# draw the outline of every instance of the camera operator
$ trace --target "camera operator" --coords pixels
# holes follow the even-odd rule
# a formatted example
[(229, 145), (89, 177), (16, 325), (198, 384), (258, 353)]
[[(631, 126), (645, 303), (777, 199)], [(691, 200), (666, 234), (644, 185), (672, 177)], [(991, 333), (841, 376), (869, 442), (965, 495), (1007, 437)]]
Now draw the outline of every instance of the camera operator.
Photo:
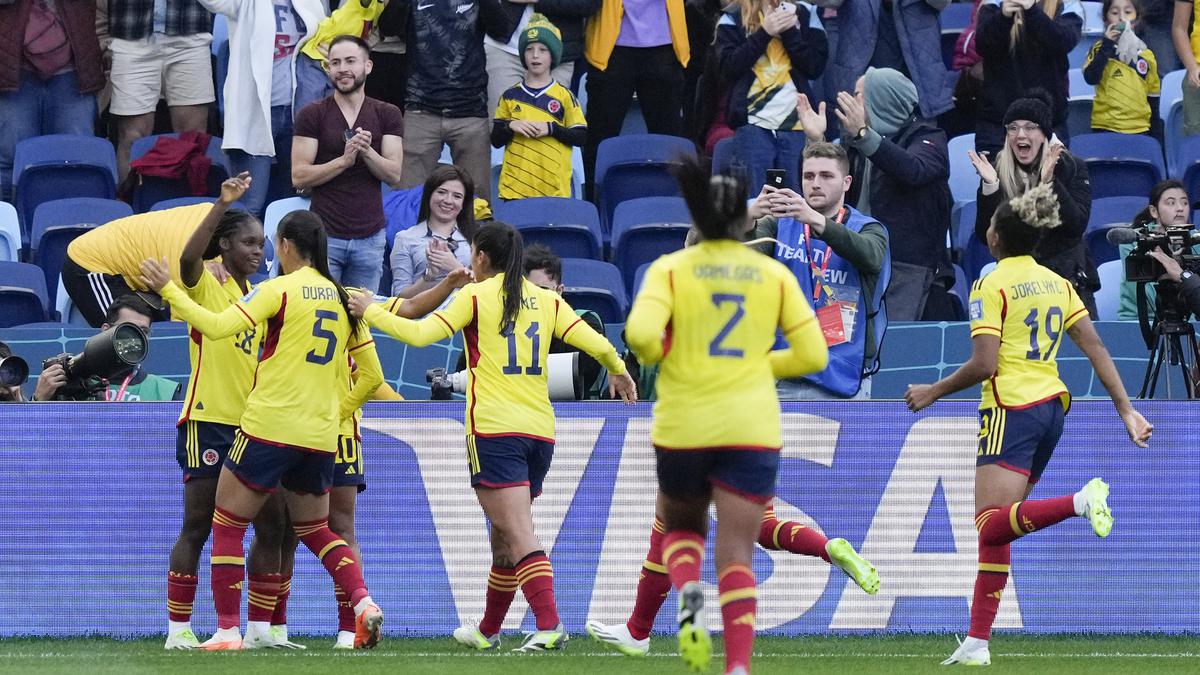
[[(146, 373), (138, 365), (131, 369), (115, 374), (103, 392), (105, 401), (161, 401), (178, 400), (182, 389), (181, 384), (170, 379)], [(133, 324), (142, 330), (148, 337), (151, 330), (153, 308), (137, 295), (123, 295), (108, 305), (101, 331), (107, 330), (113, 326), (125, 323)], [(54, 363), (44, 368), (39, 377), (32, 401), (54, 401), (58, 393), (69, 381), (68, 373), (61, 363)]]
[(1152, 250), (1147, 253), (1162, 265), (1165, 271), (1160, 280), (1176, 282), (1180, 284), (1180, 294), (1192, 314), (1200, 317), (1200, 276), (1184, 270), (1175, 259), (1159, 250)]
[[(1164, 228), (1187, 225), (1192, 208), (1182, 181), (1172, 179), (1159, 182), (1151, 190), (1147, 207), (1135, 217), (1132, 226), (1141, 236), (1163, 233)], [(1117, 319), (1122, 320), (1138, 320), (1137, 295), (1137, 282), (1127, 280), (1123, 273), (1121, 282)], [(1149, 318), (1153, 320), (1156, 301), (1155, 283), (1146, 283), (1144, 290)], [(1136, 243), (1124, 243), (1119, 246), (1120, 261), (1124, 270), (1127, 258), (1135, 249)], [(1200, 247), (1194, 247), (1192, 253), (1200, 253)], [(1175, 267), (1181, 271), (1178, 264), (1172, 261)], [(1175, 282), (1179, 280), (1177, 270)]]

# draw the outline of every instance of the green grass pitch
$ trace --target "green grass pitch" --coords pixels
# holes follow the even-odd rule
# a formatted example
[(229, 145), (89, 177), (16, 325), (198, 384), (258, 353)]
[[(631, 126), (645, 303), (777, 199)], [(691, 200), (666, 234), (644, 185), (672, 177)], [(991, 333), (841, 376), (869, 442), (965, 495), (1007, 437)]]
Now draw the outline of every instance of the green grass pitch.
[[(160, 640), (122, 641), (101, 638), (79, 639), (0, 639), (0, 673), (126, 674), (243, 673), (256, 675), (357, 674), (436, 674), (589, 675), (628, 674), (681, 675), (688, 672), (675, 653), (671, 637), (655, 638), (650, 655), (639, 660), (621, 656), (602, 648), (585, 635), (574, 636), (564, 652), (541, 654), (477, 654), (460, 649), (448, 639), (387, 639), (373, 652), (332, 652), (330, 638), (299, 639), (309, 650), (230, 653), (163, 652)], [(991, 672), (1031, 674), (1064, 673), (1110, 673), (1126, 675), (1145, 673), (1200, 673), (1200, 644), (1195, 637), (1145, 636), (1031, 636), (999, 634), (993, 638)], [(955, 648), (954, 637), (946, 635), (849, 636), (757, 639), (753, 671), (756, 675), (794, 673), (904, 674), (946, 672), (937, 665)], [(722, 673), (719, 637), (713, 646), (718, 649), (708, 673)], [(519, 636), (511, 636), (506, 646), (515, 646)]]

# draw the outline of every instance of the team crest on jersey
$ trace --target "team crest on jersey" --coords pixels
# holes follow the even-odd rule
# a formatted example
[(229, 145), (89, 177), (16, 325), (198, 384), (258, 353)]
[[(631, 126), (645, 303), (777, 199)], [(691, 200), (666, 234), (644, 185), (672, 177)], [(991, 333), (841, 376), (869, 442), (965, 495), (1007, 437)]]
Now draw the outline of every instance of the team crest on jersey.
[(1138, 73), (1143, 77), (1147, 75), (1149, 70), (1149, 65), (1146, 59), (1139, 57), (1136, 62), (1135, 67)]
[(556, 114), (560, 111), (562, 107), (558, 100), (551, 100), (547, 106), (548, 111), (552, 114)]
[(202, 455), (202, 460), (206, 466), (215, 466), (219, 460), (219, 453), (215, 450), (209, 447)]
[(982, 301), (977, 299), (970, 302), (969, 307), (969, 318), (972, 322), (983, 318)]

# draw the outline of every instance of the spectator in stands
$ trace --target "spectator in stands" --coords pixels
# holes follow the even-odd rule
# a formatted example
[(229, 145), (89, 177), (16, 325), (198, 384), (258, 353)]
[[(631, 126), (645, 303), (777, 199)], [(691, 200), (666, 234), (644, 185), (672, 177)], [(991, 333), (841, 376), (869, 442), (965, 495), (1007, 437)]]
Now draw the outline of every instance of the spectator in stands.
[(1173, 43), (1172, 28), (1174, 13), (1178, 0), (1139, 0), (1136, 4), (1138, 19), (1136, 30), (1139, 36), (1154, 54), (1160, 78), (1168, 73), (1183, 67)]
[(572, 197), (572, 148), (584, 145), (587, 135), (587, 128), (582, 109), (569, 89), (551, 76), (561, 57), (562, 43), (557, 28), (538, 13), (533, 16), (521, 33), (518, 42), (526, 67), (523, 79), (503, 93), (495, 113), (491, 135), (492, 146), (506, 147), (499, 183), (499, 198), (506, 200), (543, 196)]
[[(322, 0), (275, 0), (271, 3), (240, 0), (199, 0), (210, 11), (226, 15), (229, 20), (229, 69), (224, 88), (224, 117), (223, 146), (234, 174), (248, 171), (254, 179), (242, 200), (248, 211), (261, 217), (270, 193), (287, 194), (291, 185), (291, 157), (294, 103), (301, 69), (296, 60), (299, 47), (312, 39), (325, 11)], [(327, 83), (328, 77), (322, 72), (321, 76)], [(269, 71), (270, 78), (261, 77)]]
[(1134, 31), (1141, 24), (1133, 0), (1104, 0), (1103, 9), (1105, 32), (1089, 51), (1083, 71), (1085, 81), (1096, 87), (1091, 119), (1092, 131), (1132, 134), (1150, 134), (1162, 141), (1162, 133), (1159, 106), (1160, 91), (1159, 70), (1153, 53)]
[[(140, 365), (120, 374), (119, 379), (110, 379), (105, 390), (105, 400), (119, 402), (144, 401), (164, 401), (179, 400), (182, 386), (179, 382), (145, 372)], [(152, 317), (159, 311), (137, 295), (126, 295), (117, 298), (108, 306), (104, 321), (100, 327), (101, 331), (122, 323), (131, 323), (137, 326), (149, 337), (151, 333)], [(37, 386), (32, 401), (51, 401), (62, 387), (68, 383), (67, 374), (61, 364), (52, 364), (39, 375)]]
[(708, 128), (702, 114), (702, 106), (699, 99), (703, 94), (702, 83), (707, 72), (712, 70), (709, 64), (715, 62), (712, 45), (717, 23), (724, 7), (732, 4), (733, 0), (685, 0), (685, 19), (689, 45), (697, 45), (684, 69), (684, 82), (681, 100), (687, 103), (683, 107), (681, 134), (685, 137), (699, 140), (698, 145), (702, 145)]
[(331, 273), (343, 286), (377, 290), (383, 270), (386, 235), (380, 182), (395, 186), (400, 182), (403, 153), (404, 123), (399, 108), (365, 96), (363, 85), (371, 69), (368, 44), (361, 38), (343, 35), (333, 39), (328, 51), (329, 76), (334, 85), (333, 95), (307, 106), (296, 115), (292, 159), (292, 181), (296, 188), (312, 190), (312, 208), (324, 221), (329, 237), (328, 259)]
[(1036, 261), (1071, 282), (1094, 320), (1096, 316), (1094, 293), (1099, 287), (1097, 270), (1089, 250), (1082, 238), (1089, 220), (1092, 196), (1086, 164), (1069, 153), (1061, 142), (1051, 139), (1052, 118), (1050, 97), (1043, 91), (1036, 91), (1013, 102), (1002, 119), (1007, 140), (994, 167), (984, 155), (970, 151), (970, 158), (981, 180), (978, 190), (975, 235), (981, 242), (986, 241), (986, 232), (1000, 203), (1019, 195), (1039, 183), (1052, 183), (1059, 200), (1059, 211), (1062, 224), (1044, 235), (1034, 255)]
[(111, 37), (112, 70), (110, 75), (113, 91), (109, 112), (116, 116), (118, 133), (117, 152), (119, 180), (123, 182), (129, 171), (130, 152), (133, 142), (154, 132), (155, 113), (160, 97), (166, 96), (174, 132), (206, 132), (210, 104), (215, 100), (210, 46), (212, 38), (213, 15), (197, 0), (163, 0), (156, 2), (141, 0), (109, 0), (108, 33)]
[(941, 125), (947, 132), (948, 137), (974, 132), (979, 100), (983, 84), (983, 69), (982, 60), (976, 48), (976, 32), (978, 13), (984, 0), (974, 0), (973, 11), (969, 22), (957, 39), (952, 60), (952, 69), (958, 73), (953, 95), (954, 103), (954, 110), (943, 115), (940, 120)]
[(341, 35), (351, 35), (366, 39), (385, 6), (384, 0), (346, 0), (316, 27), (315, 32), (298, 47), (300, 52), (295, 59), (295, 93), (294, 106), (298, 110), (309, 104), (324, 98), (332, 92), (333, 88), (326, 70), (328, 51), (333, 39)]
[(1046, 133), (1057, 135), (1063, 142), (1067, 142), (1068, 55), (1081, 38), (1084, 15), (1080, 0), (987, 0), (979, 9), (977, 21), (976, 47), (982, 59), (985, 85), (981, 93), (977, 116), (975, 150), (995, 157), (1005, 142), (1005, 128), (1002, 119), (1011, 104), (1035, 88), (1042, 88), (1051, 95), (1051, 124)]
[(408, 68), (406, 107), (408, 135), (403, 175), (403, 188), (422, 184), (438, 165), (443, 146), (448, 144), (453, 163), (469, 173), (480, 197), (491, 200), (488, 91), (488, 79), (483, 39), (485, 34), (508, 41), (509, 21), (501, 0), (441, 0), (435, 3), (416, 0), (390, 0), (409, 8), (405, 19)]
[(690, 53), (684, 10), (684, 0), (603, 0), (600, 10), (587, 22), (584, 52), (589, 65), (587, 78), (589, 137), (583, 153), (587, 190), (591, 195), (597, 150), (603, 141), (619, 134), (633, 96), (636, 91), (648, 133), (680, 135), (682, 131), (681, 121), (683, 81), (683, 70), (688, 64)]
[(784, 185), (795, 190), (800, 186), (796, 171), (805, 140), (805, 133), (796, 108), (797, 93), (812, 94), (809, 80), (817, 78), (824, 71), (828, 50), (825, 33), (818, 18), (805, 6), (777, 0), (740, 0), (720, 17), (716, 35), (716, 56), (721, 75), (730, 84), (727, 121), (734, 130), (734, 155), (745, 165), (750, 185), (764, 185), (768, 168), (784, 168), (789, 172)]
[(13, 201), (11, 178), (15, 145), (21, 140), (45, 134), (93, 134), (96, 111), (96, 92), (104, 88), (104, 75), (101, 67), (99, 43), (95, 31), (95, 3), (88, 0), (16, 0), (8, 3), (0, 3), (0, 43), (6, 47), (0, 51), (0, 199)]
[(1183, 131), (1185, 135), (1194, 135), (1200, 132), (1200, 28), (1194, 19), (1200, 15), (1200, 0), (1176, 0), (1174, 7), (1172, 35), (1176, 53), (1187, 73), (1182, 87), (1183, 101)]
[(781, 400), (842, 398), (847, 399), (870, 399), (871, 375), (877, 370), (879, 348), (887, 323), (884, 296), (891, 269), (888, 232), (880, 222), (857, 211), (845, 199), (852, 182), (846, 150), (842, 146), (824, 142), (811, 142), (804, 148), (801, 172), (804, 197), (789, 189), (765, 191), (751, 206), (750, 215), (757, 220), (753, 237), (775, 239), (774, 257), (792, 269), (802, 288), (813, 301), (830, 349), (830, 362), (825, 371), (797, 380), (781, 380), (777, 386)]
[(417, 224), (398, 233), (393, 244), (390, 263), (393, 276), (391, 295), (408, 299), (434, 286), (452, 271), (460, 267), (471, 268), (471, 242), (475, 229), (474, 213), (470, 205), (474, 203), (474, 186), (469, 174), (458, 167), (443, 165), (434, 170), (425, 183), (418, 215)]
[[(946, 242), (950, 221), (949, 160), (946, 135), (935, 123), (920, 116), (916, 86), (900, 72), (889, 68), (870, 68), (856, 85), (855, 94), (844, 92), (839, 95), (837, 115), (841, 121), (841, 141), (848, 150), (852, 180), (845, 200), (863, 214), (885, 218), (890, 236), (892, 265), (891, 280), (885, 298), (890, 321), (948, 321), (965, 319), (957, 300), (949, 296), (955, 277)], [(810, 142), (824, 141), (826, 115), (822, 110), (814, 111), (803, 96), (798, 109)]]
[[(1188, 223), (1191, 213), (1191, 207), (1185, 187), (1180, 180), (1170, 179), (1156, 184), (1150, 193), (1148, 206), (1133, 219), (1132, 228), (1150, 231), (1159, 231), (1165, 226), (1176, 226)], [(1123, 280), (1120, 289), (1117, 320), (1138, 320), (1136, 283)], [(1152, 321), (1155, 314), (1156, 284), (1147, 282), (1145, 288), (1148, 316)], [(1124, 244), (1119, 247), (1119, 258), (1123, 271), (1126, 258), (1134, 248), (1135, 244)], [(1191, 254), (1200, 254), (1200, 244), (1192, 248)]]
[(513, 86), (518, 86), (525, 75), (524, 51), (519, 42), (536, 11), (559, 30), (560, 52), (550, 73), (551, 78), (567, 88), (571, 86), (576, 62), (583, 54), (583, 22), (600, 8), (601, 0), (504, 0), (503, 5), (511, 29), (507, 36), (485, 37), (484, 44), (488, 82), (488, 112), (494, 114), (504, 93)]
[(374, 27), (368, 41), (371, 45), (371, 59), (374, 65), (371, 76), (368, 77), (365, 87), (368, 96), (394, 105), (403, 111), (407, 76), (407, 47), (403, 38), (404, 27), (403, 22), (407, 8), (398, 2), (388, 2)]

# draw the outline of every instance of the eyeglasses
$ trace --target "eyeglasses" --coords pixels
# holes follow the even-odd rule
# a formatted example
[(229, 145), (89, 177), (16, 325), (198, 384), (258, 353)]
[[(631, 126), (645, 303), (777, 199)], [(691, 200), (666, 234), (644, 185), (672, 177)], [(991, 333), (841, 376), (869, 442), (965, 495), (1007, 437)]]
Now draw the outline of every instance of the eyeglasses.
[(1036, 131), (1040, 131), (1040, 126), (1033, 124), (1024, 124), (1010, 123), (1010, 124), (1004, 126), (1008, 134), (1015, 135), (1021, 132), (1023, 132), (1028, 135)]

